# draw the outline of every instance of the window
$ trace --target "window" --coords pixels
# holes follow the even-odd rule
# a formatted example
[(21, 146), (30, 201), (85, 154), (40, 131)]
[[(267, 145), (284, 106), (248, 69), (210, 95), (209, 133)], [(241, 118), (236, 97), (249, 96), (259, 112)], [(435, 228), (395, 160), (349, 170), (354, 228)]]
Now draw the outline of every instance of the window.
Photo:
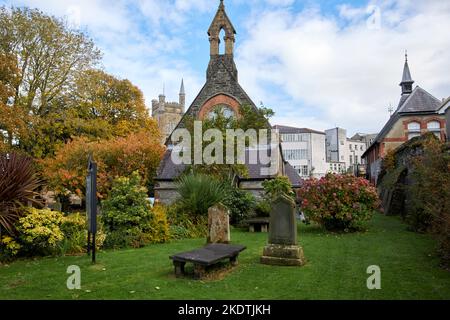
[(350, 165), (353, 163), (353, 157), (351, 154), (349, 157), (350, 163), (349, 161)]
[(420, 123), (416, 122), (412, 122), (407, 125), (408, 130), (408, 139), (411, 139), (415, 137), (420, 136)]
[(352, 144), (349, 144), (349, 149), (352, 150), (353, 148), (352, 149)]
[(209, 118), (207, 119), (214, 120), (217, 116), (217, 114), (223, 114), (224, 117), (229, 118), (236, 116), (232, 108), (226, 105), (218, 105), (214, 107), (212, 111), (209, 112), (207, 116)]
[(301, 171), (302, 176), (308, 176), (309, 174), (308, 166), (302, 166), (302, 173)]
[(427, 127), (428, 131), (433, 132), (440, 140), (440, 122), (438, 121), (431, 121), (427, 123)]
[(359, 156), (355, 155), (355, 163), (358, 164), (358, 157)]
[(361, 145), (360, 148), (361, 151), (365, 150), (363, 149), (363, 145)]

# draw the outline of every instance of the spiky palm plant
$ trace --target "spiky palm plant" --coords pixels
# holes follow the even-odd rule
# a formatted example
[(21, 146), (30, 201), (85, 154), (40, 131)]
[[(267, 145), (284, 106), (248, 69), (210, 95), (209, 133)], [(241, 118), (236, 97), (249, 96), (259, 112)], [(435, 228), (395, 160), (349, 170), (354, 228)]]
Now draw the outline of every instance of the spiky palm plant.
[(177, 190), (181, 197), (179, 201), (188, 212), (195, 215), (205, 215), (210, 207), (220, 202), (224, 199), (226, 194), (224, 184), (220, 181), (208, 175), (199, 173), (192, 173), (194, 174), (183, 175), (179, 180), (177, 184)]
[(14, 225), (21, 215), (20, 207), (29, 203), (40, 205), (40, 201), (34, 198), (39, 194), (35, 191), (42, 185), (35, 173), (32, 159), (26, 156), (15, 153), (7, 154), (3, 152), (0, 156), (0, 232), (5, 231), (10, 234), (14, 234)]

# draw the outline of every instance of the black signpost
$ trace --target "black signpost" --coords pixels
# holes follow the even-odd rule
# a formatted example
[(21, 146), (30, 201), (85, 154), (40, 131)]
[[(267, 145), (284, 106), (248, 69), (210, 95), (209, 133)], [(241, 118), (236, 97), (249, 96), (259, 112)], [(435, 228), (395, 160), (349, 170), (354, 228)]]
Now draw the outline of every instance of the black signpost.
[[(86, 201), (87, 223), (88, 234), (87, 247), (87, 252), (89, 256), (92, 248), (92, 263), (96, 263), (96, 242), (95, 238), (97, 230), (97, 164), (93, 161), (90, 155), (88, 162), (88, 174), (86, 180)], [(92, 241), (90, 240), (92, 235)]]

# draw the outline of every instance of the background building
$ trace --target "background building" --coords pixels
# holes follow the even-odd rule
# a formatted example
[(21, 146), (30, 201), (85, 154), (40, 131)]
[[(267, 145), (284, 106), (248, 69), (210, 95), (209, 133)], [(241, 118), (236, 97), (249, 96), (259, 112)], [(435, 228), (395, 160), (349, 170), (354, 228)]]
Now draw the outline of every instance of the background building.
[(326, 161), (328, 162), (329, 170), (332, 172), (351, 172), (356, 174), (359, 166), (364, 164), (362, 157), (367, 148), (367, 141), (369, 135), (358, 134), (351, 138), (347, 138), (347, 133), (346, 129), (338, 128), (334, 128), (325, 131), (326, 137)]
[(433, 132), (440, 140), (445, 140), (445, 132), (446, 124), (442, 101), (433, 96), (417, 85), (413, 90), (414, 81), (412, 79), (408, 63), (407, 56), (406, 57), (401, 84), (401, 98), (397, 108), (376, 138), (364, 154), (363, 156), (366, 160), (368, 165), (368, 177), (375, 184), (380, 171), (381, 161), (388, 151), (395, 149), (407, 141), (424, 133), (429, 132)]
[(275, 125), (273, 128), (279, 130), (284, 159), (290, 163), (302, 178), (315, 177), (322, 177), (328, 172), (328, 167), (326, 162), (325, 143), (325, 133), (305, 128), (298, 128), (279, 125)]
[(164, 143), (180, 121), (184, 113), (185, 109), (185, 98), (186, 98), (184, 86), (184, 81), (182, 80), (179, 96), (179, 102), (166, 102), (166, 98), (164, 94), (159, 95), (159, 99), (157, 101), (156, 99), (152, 100), (152, 116), (157, 122), (162, 134), (162, 143)]

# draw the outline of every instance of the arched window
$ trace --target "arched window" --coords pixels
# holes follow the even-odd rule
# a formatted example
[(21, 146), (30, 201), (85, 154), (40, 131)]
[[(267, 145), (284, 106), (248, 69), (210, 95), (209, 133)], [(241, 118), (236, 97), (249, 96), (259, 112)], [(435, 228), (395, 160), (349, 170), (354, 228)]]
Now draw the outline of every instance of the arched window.
[(216, 106), (208, 113), (207, 118), (212, 120), (216, 118), (218, 114), (223, 114), (224, 117), (227, 118), (235, 117), (235, 113), (233, 109), (227, 105), (223, 105), (218, 105)]
[(436, 137), (440, 138), (440, 132), (441, 126), (439, 121), (431, 121), (427, 123), (427, 128), (429, 132), (433, 132), (436, 136)]
[(411, 139), (415, 137), (420, 136), (420, 123), (416, 122), (410, 122), (407, 127), (408, 129), (408, 139)]

